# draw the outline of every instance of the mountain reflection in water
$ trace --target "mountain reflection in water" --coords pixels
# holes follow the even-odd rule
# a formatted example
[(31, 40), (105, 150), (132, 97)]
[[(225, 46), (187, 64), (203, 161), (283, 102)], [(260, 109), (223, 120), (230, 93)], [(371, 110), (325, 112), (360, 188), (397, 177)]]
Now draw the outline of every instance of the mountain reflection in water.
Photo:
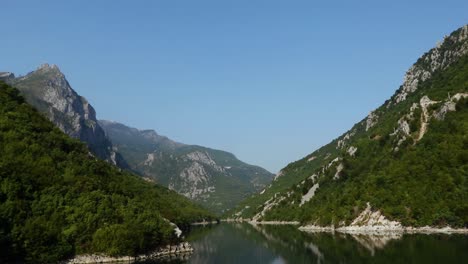
[(279, 225), (253, 225), (246, 223), (222, 223), (222, 224), (203, 227), (194, 227), (187, 238), (195, 250), (192, 255), (177, 259), (155, 262), (151, 263), (186, 263), (195, 264), (218, 263), (239, 263), (243, 264), (258, 263), (271, 263), (278, 264), (289, 263), (293, 264), (300, 263), (451, 263), (458, 263), (468, 260), (468, 235), (422, 234), (353, 235), (338, 233), (307, 233), (298, 230), (296, 226)]

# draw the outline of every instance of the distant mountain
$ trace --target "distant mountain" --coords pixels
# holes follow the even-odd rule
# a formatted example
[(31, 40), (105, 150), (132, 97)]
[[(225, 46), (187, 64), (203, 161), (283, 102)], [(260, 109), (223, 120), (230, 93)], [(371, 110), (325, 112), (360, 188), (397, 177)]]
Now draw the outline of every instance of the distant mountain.
[(45, 114), (54, 124), (71, 137), (76, 138), (86, 143), (93, 154), (100, 158), (108, 161), (122, 168), (129, 167), (115, 150), (96, 120), (96, 113), (94, 109), (85, 98), (77, 94), (72, 88), (66, 79), (64, 75), (56, 65), (43, 64), (36, 70), (22, 77), (15, 78), (13, 74), (9, 73), (0, 73), (0, 79), (3, 76), (4, 81), (19, 89), (28, 102), (41, 112)]
[(145, 177), (153, 180), (176, 191), (216, 212), (222, 212), (233, 207), (244, 198), (264, 188), (273, 179), (273, 174), (260, 167), (247, 164), (237, 159), (233, 154), (200, 146), (177, 143), (166, 137), (158, 134), (153, 130), (139, 130), (115, 122), (100, 120), (99, 123), (118, 150), (133, 170), (138, 172)]
[(438, 226), (468, 227), (468, 26), (466, 25), (448, 36), (434, 48), (423, 55), (407, 72), (403, 83), (392, 97), (343, 135), (298, 161), (291, 163), (282, 170), (268, 187), (240, 204), (230, 216), (236, 218), (249, 218), (257, 221), (266, 220), (298, 220), (303, 224), (338, 227), (367, 225)]

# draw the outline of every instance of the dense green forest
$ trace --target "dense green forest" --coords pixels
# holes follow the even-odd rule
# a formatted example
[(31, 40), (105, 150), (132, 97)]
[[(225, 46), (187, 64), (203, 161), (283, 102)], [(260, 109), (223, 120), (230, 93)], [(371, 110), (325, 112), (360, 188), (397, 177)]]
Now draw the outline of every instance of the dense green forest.
[[(451, 65), (432, 72), (430, 78), (420, 80), (415, 91), (407, 96), (406, 100), (397, 103), (394, 96), (373, 112), (379, 119), (373, 127), (366, 126), (367, 119), (363, 120), (342, 136), (300, 160), (292, 163), (282, 170), (283, 175), (276, 180), (261, 194), (253, 196), (242, 203), (230, 216), (248, 218), (261, 215), (260, 220), (297, 220), (305, 224), (332, 225), (349, 225), (369, 203), (374, 210), (380, 210), (388, 219), (400, 221), (404, 226), (437, 226), (468, 227), (468, 96), (468, 55), (457, 57)], [(455, 42), (451, 40), (461, 40), (462, 29), (458, 29), (443, 44), (427, 53), (417, 61), (414, 67), (428, 72), (437, 64), (432, 59), (444, 60), (444, 56), (458, 53), (468, 45), (466, 40)], [(303, 197), (314, 185), (318, 187), (311, 201), (302, 201)], [(427, 107), (427, 117), (423, 115), (422, 105), (425, 98), (431, 99)], [(443, 118), (436, 118), (452, 105), (454, 109), (445, 112)], [(260, 215), (263, 209), (270, 204), (271, 208)], [(425, 133), (421, 132), (423, 124), (428, 125)], [(395, 95), (402, 92), (401, 86)], [(465, 95), (453, 98), (457, 94)], [(405, 123), (409, 124), (406, 131)]]
[(207, 219), (214, 219), (213, 215), (201, 208), (192, 204), (189, 200), (167, 189), (145, 181), (139, 177), (123, 171), (91, 155), (84, 144), (67, 136), (23, 100), (16, 89), (0, 81), (0, 262), (21, 261), (39, 263), (51, 263), (81, 253), (101, 252), (111, 255), (133, 255), (150, 251), (159, 246), (178, 241), (170, 221), (183, 228), (191, 222)]

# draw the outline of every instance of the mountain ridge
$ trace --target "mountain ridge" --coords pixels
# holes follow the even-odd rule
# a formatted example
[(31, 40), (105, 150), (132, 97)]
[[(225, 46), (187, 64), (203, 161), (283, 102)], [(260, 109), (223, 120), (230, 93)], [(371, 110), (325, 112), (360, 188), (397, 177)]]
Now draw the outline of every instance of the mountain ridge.
[[(28, 102), (45, 115), (65, 133), (86, 143), (91, 153), (123, 169), (129, 170), (142, 176), (149, 181), (157, 181), (165, 186), (177, 191), (219, 213), (232, 207), (243, 198), (263, 187), (271, 180), (272, 174), (260, 167), (249, 165), (239, 161), (233, 154), (226, 152), (194, 145), (188, 145), (176, 142), (150, 129), (139, 130), (116, 122), (102, 120), (98, 121), (96, 117), (96, 111), (83, 96), (79, 95), (71, 86), (65, 76), (56, 65), (43, 64), (33, 71), (24, 76), (15, 78), (13, 74), (3, 71), (0, 76), (5, 81), (19, 89)], [(113, 131), (125, 132), (115, 137)], [(217, 162), (224, 165), (219, 166)]]
[(86, 142), (91, 152), (100, 158), (108, 161), (122, 168), (128, 168), (127, 164), (113, 148), (112, 144), (106, 136), (104, 132), (97, 122), (95, 109), (86, 99), (78, 94), (71, 86), (57, 65), (50, 65), (46, 63), (41, 65), (35, 70), (24, 76), (13, 78), (9, 78), (5, 81), (19, 89), (28, 102), (35, 107), (64, 132), (74, 138), (80, 139), (81, 141)]
[(237, 159), (235, 155), (226, 151), (218, 150), (197, 145), (189, 145), (173, 141), (167, 137), (159, 135), (156, 131), (149, 129), (140, 130), (115, 122), (99, 120), (99, 122), (133, 170), (138, 172), (145, 177), (152, 179), (219, 213), (233, 206), (248, 195), (266, 186), (272, 178), (273, 174), (260, 167), (247, 164)]
[[(234, 218), (249, 218), (255, 221), (272, 220), (300, 221), (304, 224), (341, 227), (352, 224), (367, 207), (370, 212), (380, 211), (384, 217), (401, 222), (403, 226), (441, 225), (445, 223), (457, 227), (468, 226), (467, 209), (455, 203), (456, 199), (466, 201), (467, 186), (466, 149), (466, 98), (468, 94), (467, 68), (468, 38), (468, 24), (453, 32), (434, 48), (422, 55), (406, 73), (403, 83), (392, 97), (342, 135), (303, 158), (289, 164), (278, 173), (273, 182), (260, 193), (249, 198), (227, 215)], [(444, 191), (444, 185), (432, 185), (430, 179), (456, 184), (451, 192)], [(432, 188), (438, 196), (422, 194), (423, 188)], [(419, 182), (412, 178), (409, 173), (417, 174)], [(431, 198), (439, 204), (427, 203)], [(431, 160), (432, 164), (426, 164), (425, 159)], [(451, 154), (447, 144), (453, 149)]]

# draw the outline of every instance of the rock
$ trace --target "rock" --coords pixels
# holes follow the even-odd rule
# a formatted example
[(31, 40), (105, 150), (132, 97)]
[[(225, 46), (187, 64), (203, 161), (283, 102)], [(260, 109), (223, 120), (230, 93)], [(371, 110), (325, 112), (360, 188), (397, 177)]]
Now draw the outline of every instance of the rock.
[[(407, 96), (417, 90), (418, 84), (430, 78), (434, 72), (446, 68), (459, 58), (467, 54), (468, 52), (468, 42), (464, 41), (468, 38), (468, 25), (464, 25), (458, 33), (445, 38), (443, 42), (438, 45), (420, 58), (417, 63), (410, 68), (405, 75), (403, 84), (398, 92), (395, 96), (393, 101), (395, 104), (406, 100)], [(446, 45), (450, 45), (450, 50), (445, 50)], [(391, 105), (392, 104), (388, 104), (387, 108)]]
[(93, 154), (98, 157), (123, 168), (127, 168), (125, 161), (115, 152), (111, 143), (104, 131), (99, 125), (96, 118), (96, 113), (94, 109), (85, 98), (77, 94), (70, 85), (64, 75), (56, 65), (43, 64), (34, 71), (25, 76), (10, 80), (11, 84), (20, 90), (28, 102), (44, 114), (59, 128), (65, 133), (72, 137), (80, 140), (86, 143)]
[(336, 168), (336, 172), (333, 178), (334, 180), (338, 180), (340, 178), (340, 174), (344, 168), (344, 167), (343, 163), (340, 163)]
[[(250, 194), (261, 191), (273, 179), (273, 174), (260, 167), (247, 164), (239, 160), (231, 153), (195, 145), (188, 145), (176, 142), (167, 137), (160, 135), (155, 130), (142, 130), (130, 127), (116, 122), (101, 120), (99, 124), (105, 131), (115, 146), (119, 147), (121, 153), (129, 162), (132, 170), (140, 173), (143, 177), (151, 178), (156, 182), (189, 198), (207, 208), (221, 214), (245, 198), (238, 193)], [(218, 195), (219, 190), (223, 190), (223, 194)]]
[(462, 98), (466, 98), (468, 97), (468, 93), (458, 93), (452, 97), (448, 97), (450, 98), (446, 101), (444, 103), (441, 108), (437, 111), (434, 112), (433, 115), (436, 119), (441, 120), (443, 120), (448, 112), (451, 112), (456, 111), (456, 103)]
[(282, 170), (278, 172), (275, 176), (273, 180), (275, 181), (280, 177), (284, 175), (284, 173)]
[(315, 194), (316, 190), (319, 188), (319, 184), (317, 183), (313, 185), (305, 195), (301, 198), (301, 202), (299, 206), (301, 206), (312, 199)]
[(376, 113), (373, 111), (371, 112), (370, 112), (366, 119), (366, 131), (367, 131), (375, 125), (376, 125), (378, 121), (378, 117)]
[(416, 140), (417, 141), (421, 140), (425, 134), (427, 130), (428, 124), (429, 126), (430, 117), (428, 109), (428, 107), (434, 104), (436, 104), (439, 102), (430, 100), (428, 96), (423, 96), (420, 100), (420, 104), (422, 111), (421, 121), (420, 130), (418, 136)]
[(0, 81), (3, 81), (8, 83), (15, 78), (15, 75), (13, 73), (9, 72), (0, 72)]
[(354, 130), (350, 132), (345, 134), (340, 140), (338, 140), (336, 149), (341, 149), (345, 147), (346, 146), (348, 141), (355, 135), (355, 131)]
[(353, 157), (355, 154), (357, 150), (357, 148), (353, 146), (350, 146), (347, 151), (348, 154)]

